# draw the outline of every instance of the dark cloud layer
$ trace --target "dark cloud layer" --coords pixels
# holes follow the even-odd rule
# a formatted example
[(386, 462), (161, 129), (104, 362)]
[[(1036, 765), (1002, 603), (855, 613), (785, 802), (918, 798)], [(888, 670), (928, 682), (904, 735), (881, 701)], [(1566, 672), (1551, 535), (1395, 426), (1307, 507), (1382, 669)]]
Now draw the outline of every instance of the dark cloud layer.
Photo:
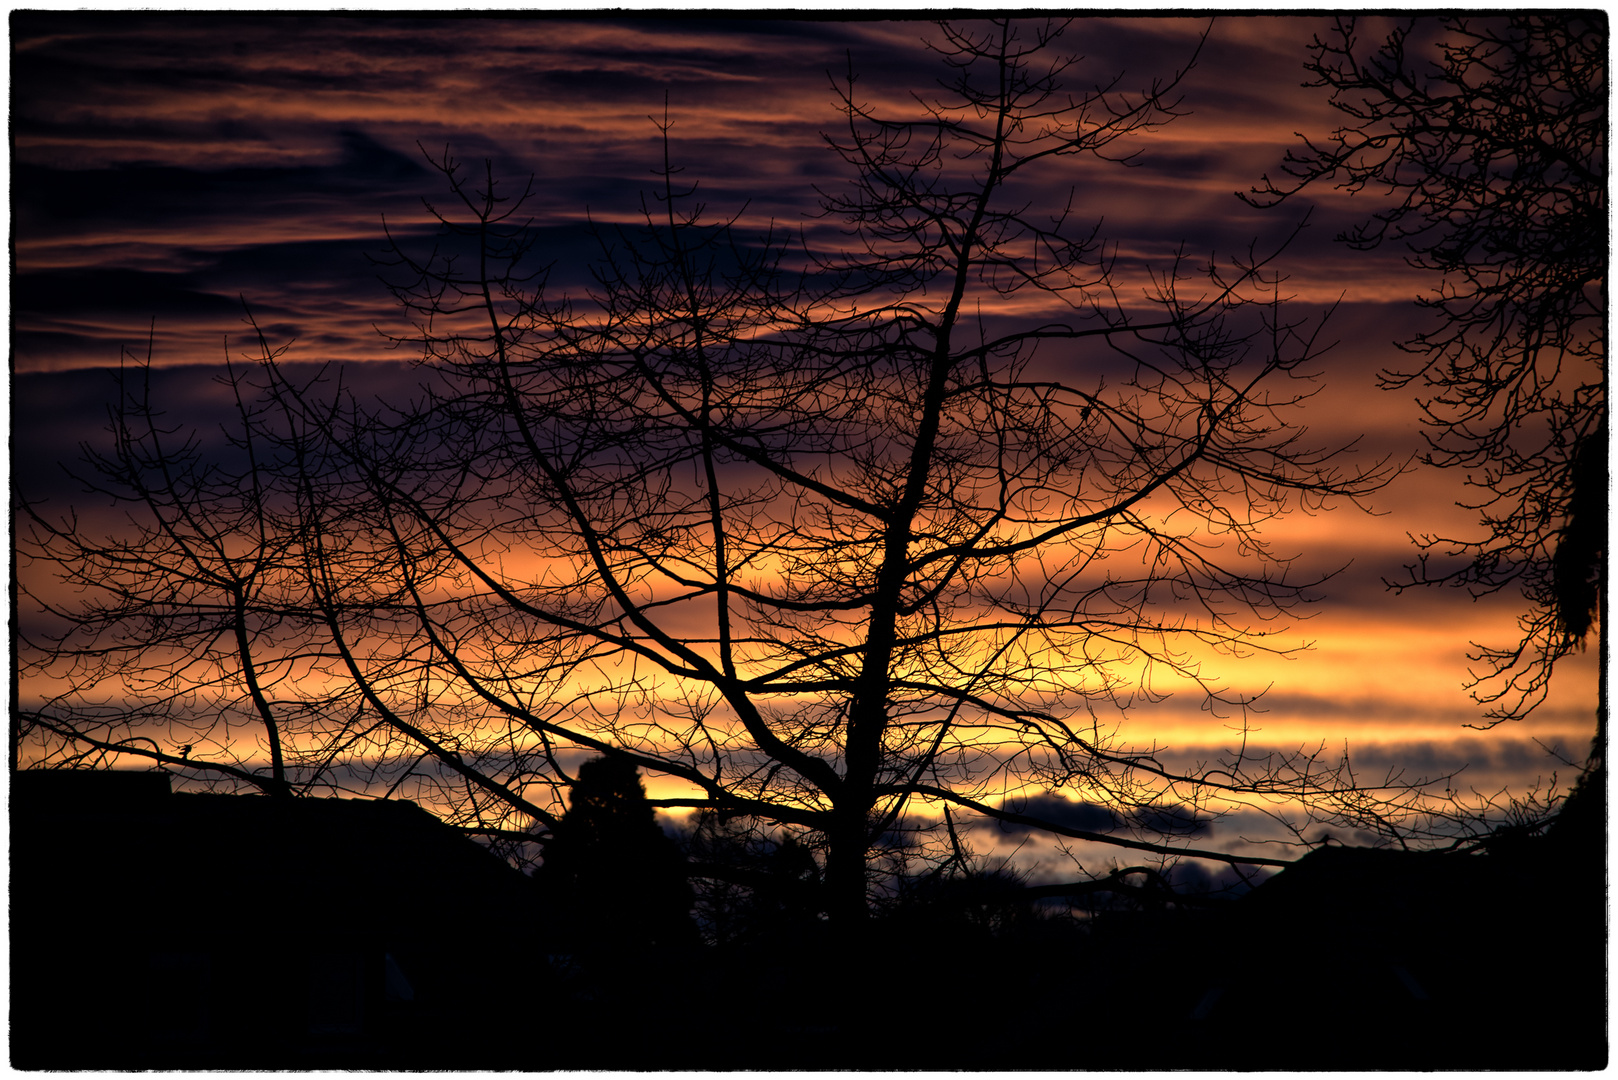
[[(1095, 803), (1071, 800), (1054, 791), (1003, 802), (1001, 809), (1075, 830), (1106, 833), (1128, 827), (1138, 828), (1149, 832), (1179, 836), (1206, 835), (1211, 829), (1210, 821), (1181, 806), (1158, 806), (1134, 808), (1126, 814)], [(984, 820), (976, 826), (1007, 836), (1025, 836), (1035, 831), (1031, 826), (1004, 820)]]
[[(652, 118), (669, 109), (676, 155), (725, 211), (751, 202), (752, 211), (792, 225), (816, 213), (811, 178), (834, 179), (839, 167), (820, 136), (838, 123), (830, 81), (855, 65), (861, 99), (909, 104), (911, 91), (929, 92), (941, 70), (919, 40), (930, 32), (926, 20), (337, 17), (20, 13), (13, 20), (14, 203), (20, 280), (73, 263), (122, 268), (195, 259), (200, 249), (231, 248), (260, 272), (231, 284), (260, 309), (286, 309), (301, 338), (330, 342), (346, 357), (374, 356), (373, 342), (317, 323), (328, 317), (318, 305), (292, 303), (287, 269), (257, 249), (307, 236), (350, 240), (352, 264), (379, 238), (381, 216), (402, 222), (420, 216), (418, 199), (444, 193), (422, 161), (417, 142), (437, 153), (448, 143), (464, 161), (490, 156), (507, 176), (536, 175), (540, 218), (632, 219), (661, 152)], [(1078, 164), (1081, 217), (1107, 220), (1131, 252), (1165, 254), (1181, 243), (1232, 252), (1260, 232), (1280, 236), (1287, 223), (1253, 214), (1227, 195), (1246, 174), (1224, 175), (1216, 213), (1191, 206), (1182, 193), (1228, 166), (1227, 141), (1198, 135), (1234, 121), (1204, 104), (1219, 97), (1217, 71), (1197, 69), (1186, 82), (1187, 117), (1144, 146), (1139, 169)], [(1206, 20), (1102, 19), (1081, 20), (1064, 39), (1085, 56), (1076, 84), (1137, 89), (1189, 60)], [(105, 329), (132, 325), (124, 307), (96, 308), (93, 298), (41, 300), (50, 288), (72, 289), (69, 279), (35, 278), (17, 304), (19, 369), (108, 363)], [(1138, 205), (1139, 191), (1156, 185), (1180, 191), (1181, 214)], [(204, 362), (183, 330), (162, 363)], [(179, 324), (204, 313), (154, 299), (152, 314)], [(83, 304), (83, 326), (51, 318)]]

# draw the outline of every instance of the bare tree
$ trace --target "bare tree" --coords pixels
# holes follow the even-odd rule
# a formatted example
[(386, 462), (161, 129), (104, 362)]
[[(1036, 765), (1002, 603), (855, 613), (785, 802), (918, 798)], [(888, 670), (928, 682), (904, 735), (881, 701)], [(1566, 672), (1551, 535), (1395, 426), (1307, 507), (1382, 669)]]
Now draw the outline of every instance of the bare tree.
[[(687, 791), (653, 803), (755, 818), (824, 852), (825, 902), (837, 923), (861, 925), (880, 859), (964, 860), (958, 816), (986, 815), (1132, 851), (1276, 864), (1196, 848), (1161, 823), (1188, 807), (1206, 815), (1243, 804), (1387, 831), (1420, 793), (1396, 778), (1368, 786), (1320, 755), (1230, 757), (1186, 771), (1165, 765), (1160, 748), (1121, 745), (1104, 716), (1183, 680), (1217, 707), (1246, 705), (1200, 671), (1199, 653), (1286, 649), (1282, 617), (1315, 586), (1265, 545), (1260, 529), (1281, 512), (1367, 494), (1386, 477), (1305, 445), (1284, 418), (1310, 391), (1321, 323), (1290, 314), (1270, 254), (1130, 269), (1076, 207), (1031, 208), (1022, 180), (1078, 157), (1127, 158), (1133, 138), (1175, 118), (1178, 75), (1126, 94), (1118, 81), (1069, 94), (1078, 72), (1057, 50), (1066, 27), (997, 21), (940, 28), (934, 46), (950, 73), (941, 96), (896, 119), (865, 105), (852, 70), (838, 86), (845, 126), (826, 140), (852, 179), (822, 193), (825, 215), (847, 238), (834, 253), (735, 217), (711, 222), (668, 156), (639, 227), (602, 227), (593, 288), (555, 298), (534, 259), (520, 192), (507, 198), (490, 172), (471, 180), (447, 154), (434, 160), (452, 192), (433, 252), (397, 237), (384, 269), (422, 351), (420, 386), (411, 402), (371, 404), (338, 385), (298, 385), (265, 349), (265, 413), (243, 413), (250, 437), (276, 449), (279, 525), (292, 539), (288, 588), (310, 628), (309, 679), (374, 720), (345, 766), (488, 834), (541, 840), (581, 759), (602, 754)], [(1119, 827), (1083, 830), (1027, 812), (1014, 794), (1032, 787), (1110, 806)], [(76, 705), (70, 692), (35, 710), (70, 742)], [(327, 714), (315, 746), (357, 729)], [(1032, 295), (1045, 313), (1031, 320), (1006, 301)], [(59, 649), (36, 664), (57, 671), (77, 654)]]
[[(52, 519), (38, 502), (20, 501), (19, 591), (35, 608), (19, 634), (19, 683), (27, 693), (17, 721), (15, 755), (32, 767), (70, 768), (149, 762), (202, 782), (278, 795), (374, 791), (378, 781), (403, 783), (422, 756), (441, 765), (449, 776), (548, 826), (555, 818), (456, 755), (454, 740), (419, 731), (404, 716), (367, 710), (364, 688), (346, 680), (342, 650), (327, 629), (335, 599), (315, 578), (307, 495), (320, 484), (328, 498), (342, 488), (340, 474), (307, 425), (331, 425), (333, 413), (313, 405), (326, 373), (296, 384), (287, 382), (262, 336), (256, 364), (228, 368), (221, 382), (233, 405), (233, 419), (209, 434), (168, 423), (152, 396), (149, 365), (132, 363), (119, 372), (119, 396), (108, 417), (109, 451), (84, 446), (82, 468), (68, 471), (97, 506), (93, 522), (109, 509), (121, 510), (117, 524), (99, 529), (73, 514)], [(392, 568), (351, 564), (351, 573), (386, 576)], [(417, 752), (388, 779), (400, 745)], [(353, 602), (386, 605), (388, 596), (371, 593)]]
[[(109, 412), (110, 451), (102, 453), (85, 446), (85, 470), (70, 475), (126, 512), (122, 526), (104, 539), (72, 518), (52, 523), (25, 502), (19, 591), (39, 606), (32, 635), (24, 633), (20, 675), (27, 685), (43, 688), (43, 701), (20, 719), (19, 740), (37, 742), (36, 761), (57, 766), (96, 764), (131, 755), (252, 785), (272, 795), (291, 795), (285, 756), (286, 730), (297, 718), (278, 711), (270, 701), (303, 671), (310, 622), (307, 612), (285, 595), (286, 576), (296, 573), (296, 537), (275, 520), (258, 443), (237, 441), (235, 463), (205, 452), (197, 434), (166, 426), (151, 398), (146, 366), (123, 371), (117, 403)], [(242, 425), (250, 422), (253, 395), (232, 371), (228, 381)], [(36, 591), (35, 562), (59, 572), (48, 593)], [(59, 597), (63, 584), (74, 590), (70, 599)]]
[(1437, 325), (1400, 344), (1418, 363), (1383, 375), (1386, 387), (1421, 386), (1429, 465), (1463, 469), (1480, 494), (1481, 538), (1420, 536), (1420, 560), (1397, 586), (1451, 585), (1480, 596), (1515, 587), (1526, 601), (1517, 643), (1474, 646), (1480, 667), (1469, 686), (1493, 723), (1525, 716), (1544, 700), (1555, 664), (1583, 643), (1604, 609), (1607, 495), (1605, 381), (1605, 272), (1608, 256), (1607, 172), (1607, 20), (1602, 12), (1556, 12), (1482, 17), (1451, 15), (1402, 21), (1382, 40), (1365, 42), (1355, 19), (1341, 18), (1312, 44), (1308, 69), (1346, 120), (1329, 137), (1287, 154), (1284, 181), (1265, 180), (1245, 199), (1271, 206), (1317, 183), (1386, 195), (1384, 207), (1339, 239), (1362, 251), (1388, 242), (1405, 244), (1412, 265), (1440, 275), (1436, 289), (1416, 302), (1433, 313)]

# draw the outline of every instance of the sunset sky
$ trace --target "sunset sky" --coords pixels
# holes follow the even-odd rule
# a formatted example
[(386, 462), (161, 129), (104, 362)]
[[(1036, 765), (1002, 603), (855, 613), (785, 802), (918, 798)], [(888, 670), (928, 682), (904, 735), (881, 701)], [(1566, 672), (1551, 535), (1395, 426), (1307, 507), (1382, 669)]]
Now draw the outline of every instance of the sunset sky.
[[(898, 101), (935, 79), (935, 61), (918, 45), (929, 24), (903, 20), (161, 16), (24, 13), (12, 15), (14, 483), (26, 495), (68, 495), (51, 464), (97, 436), (120, 349), (151, 350), (175, 416), (205, 425), (221, 400), (206, 380), (225, 356), (250, 353), (242, 301), (289, 361), (365, 363), (380, 382), (412, 378), (378, 332), (404, 328), (368, 257), (382, 250), (382, 218), (401, 236), (428, 228), (420, 199), (443, 194), (419, 146), (537, 181), (531, 208), (555, 287), (578, 287), (592, 250), (586, 222), (632, 221), (662, 154), (652, 116), (672, 119), (672, 152), (715, 209), (806, 231), (812, 245), (836, 239), (816, 212), (815, 184), (833, 183), (840, 165), (819, 136), (838, 122), (827, 74), (855, 69), (869, 98)], [(1124, 263), (1139, 268), (1183, 248), (1201, 257), (1275, 247), (1313, 206), (1309, 226), (1280, 259), (1291, 295), (1312, 311), (1337, 302), (1318, 394), (1302, 414), (1314, 443), (1359, 441), (1358, 460), (1406, 459), (1421, 447), (1412, 394), (1377, 390), (1375, 372), (1402, 360), (1392, 343), (1424, 325), (1411, 297), (1434, 282), (1404, 265), (1399, 250), (1354, 253), (1332, 237), (1376, 205), (1324, 192), (1261, 212), (1234, 197), (1277, 168), (1296, 131), (1325, 133), (1334, 118), (1321, 91), (1299, 88), (1316, 17), (1237, 16), (1218, 19), (1182, 88), (1186, 117), (1137, 141), (1133, 168), (1089, 162), (1072, 171), (1077, 216), (1102, 220)], [(1466, 533), (1473, 515), (1455, 508), (1461, 477), (1414, 468), (1373, 499), (1374, 517), (1349, 505), (1277, 523), (1268, 537), (1309, 569), (1341, 568), (1292, 637), (1314, 648), (1291, 659), (1217, 660), (1225, 684), (1249, 692), (1271, 687), (1252, 720), (1270, 744), (1347, 743), (1363, 770), (1434, 774), (1469, 765), (1462, 782), (1492, 791), (1561, 769), (1540, 743), (1581, 761), (1595, 722), (1596, 650), (1567, 662), (1551, 699), (1531, 721), (1482, 733), (1465, 728), (1483, 716), (1462, 690), (1469, 639), (1500, 643), (1512, 638), (1515, 596), (1475, 601), (1456, 591), (1389, 592), (1381, 582), (1414, 559), (1407, 533)], [(1142, 85), (1190, 61), (1208, 18), (1081, 19), (1070, 33), (1087, 59), (1079, 78)], [(1160, 740), (1189, 757), (1224, 744), (1231, 720), (1208, 716), (1190, 694), (1136, 710), (1127, 721), (1136, 741)]]

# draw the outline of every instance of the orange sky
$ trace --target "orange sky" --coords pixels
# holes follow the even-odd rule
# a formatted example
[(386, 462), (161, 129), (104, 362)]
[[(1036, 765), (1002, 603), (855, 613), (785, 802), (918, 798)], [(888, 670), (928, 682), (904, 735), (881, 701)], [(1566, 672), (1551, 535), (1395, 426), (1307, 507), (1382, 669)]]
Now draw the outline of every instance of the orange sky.
[[(393, 19), (41, 14), (13, 15), (14, 403), (14, 483), (27, 494), (52, 494), (60, 485), (48, 463), (96, 433), (108, 383), (99, 373), (153, 329), (155, 362), (174, 369), (175, 415), (204, 422), (217, 404), (197, 371), (246, 346), (238, 294), (293, 361), (399, 361), (375, 333), (399, 320), (364, 256), (381, 248), (381, 217), (406, 235), (426, 221), (418, 200), (435, 192), (416, 143), (537, 179), (534, 215), (560, 286), (577, 285), (588, 248), (581, 222), (632, 219), (659, 152), (652, 114), (673, 118), (673, 150), (715, 206), (797, 226), (834, 169), (818, 131), (836, 122), (826, 76), (852, 60), (870, 99), (897, 102), (931, 71), (916, 41), (925, 23), (667, 19)], [(1482, 716), (1462, 691), (1467, 640), (1511, 637), (1512, 603), (1428, 590), (1392, 595), (1380, 583), (1413, 558), (1406, 534), (1470, 530), (1458, 476), (1411, 470), (1374, 498), (1375, 517), (1351, 506), (1279, 521), (1264, 534), (1277, 549), (1298, 553), (1300, 572), (1347, 569), (1317, 590), (1320, 601), (1288, 638), (1313, 650), (1288, 659), (1210, 657), (1209, 668), (1239, 692), (1268, 691), (1265, 738), (1357, 744), (1420, 762), (1480, 759), (1476, 774), (1523, 784), (1558, 767), (1534, 739), (1580, 759), (1594, 723), (1596, 653), (1573, 660), (1537, 721), (1480, 735), (1461, 726)], [(1276, 245), (1310, 204), (1257, 212), (1232, 196), (1277, 167), (1296, 130), (1323, 131), (1332, 119), (1321, 95), (1298, 88), (1315, 16), (1219, 18), (1182, 91), (1190, 115), (1140, 141), (1135, 169), (1085, 163), (1063, 180), (1079, 186), (1078, 214), (1104, 219), (1128, 277), (1182, 245), (1200, 256)], [(1339, 343), (1322, 366), (1319, 395), (1302, 412), (1313, 442), (1362, 441), (1358, 460), (1405, 459), (1421, 447), (1410, 394), (1376, 389), (1375, 371), (1401, 359), (1390, 343), (1422, 325), (1410, 297), (1431, 284), (1392, 252), (1352, 253), (1331, 239), (1370, 206), (1320, 191), (1311, 227), (1282, 256), (1287, 292), (1309, 311), (1341, 299), (1327, 337)], [(1206, 18), (1081, 20), (1077, 34), (1098, 72), (1162, 70), (1189, 57)], [(1179, 747), (1217, 746), (1227, 723), (1174, 698), (1131, 714), (1129, 725)], [(826, 225), (807, 220), (810, 243), (829, 239)]]

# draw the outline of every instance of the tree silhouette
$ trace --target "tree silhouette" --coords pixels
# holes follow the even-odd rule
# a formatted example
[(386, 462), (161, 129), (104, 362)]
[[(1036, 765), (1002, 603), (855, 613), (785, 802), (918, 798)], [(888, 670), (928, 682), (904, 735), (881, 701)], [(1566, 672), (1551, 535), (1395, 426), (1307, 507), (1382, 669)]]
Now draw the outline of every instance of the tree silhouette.
[[(450, 191), (434, 250), (392, 234), (383, 273), (414, 328), (398, 336), (422, 350), (413, 397), (377, 403), (334, 377), (297, 382), (266, 344), (255, 376), (263, 399), (240, 415), (239, 441), (259, 448), (264, 510), (288, 568), (263, 610), (303, 617), (302, 677), (281, 687), (310, 720), (286, 769), (303, 786), (344, 783), (417, 798), (467, 828), (512, 841), (548, 840), (565, 868), (574, 831), (596, 828), (591, 773), (569, 774), (570, 753), (602, 754), (621, 809), (636, 767), (684, 789), (651, 805), (745, 816), (814, 843), (828, 916), (856, 941), (887, 864), (961, 861), (956, 815), (983, 816), (1134, 851), (1244, 861), (1200, 848), (1163, 822), (1255, 806), (1297, 831), (1310, 816), (1380, 831), (1401, 828), (1420, 791), (1394, 780), (1367, 786), (1321, 755), (1230, 755), (1181, 770), (1115, 737), (1104, 715), (1183, 683), (1217, 709), (1246, 707), (1200, 669), (1206, 654), (1286, 650), (1282, 617), (1316, 585), (1265, 545), (1260, 529), (1278, 514), (1372, 492), (1386, 476), (1302, 443), (1286, 417), (1310, 392), (1321, 326), (1288, 309), (1270, 251), (1196, 264), (1184, 253), (1152, 267), (1125, 259), (1076, 189), (1058, 206), (1035, 205), (1034, 174), (1131, 157), (1137, 139), (1178, 116), (1177, 73), (1128, 92), (1120, 76), (1090, 88), (1061, 47), (1066, 24), (994, 20), (936, 30), (944, 89), (895, 116), (867, 103), (852, 67), (837, 85), (843, 126), (825, 140), (849, 178), (820, 192), (823, 217), (796, 237), (741, 217), (710, 219), (673, 162), (672, 121), (661, 120), (666, 159), (638, 227), (601, 225), (592, 288), (555, 296), (535, 258), (521, 191), (506, 193), (488, 168), (474, 181), (446, 154), (433, 159)], [(26, 748), (42, 764), (69, 761), (87, 708), (71, 682), (83, 639), (29, 646), (30, 677), (64, 676), (68, 690), (28, 709), (28, 723), (61, 741)], [(1096, 829), (1020, 811), (1008, 791), (1069, 792), (1110, 809)], [(36, 557), (71, 568), (83, 547), (41, 547)], [(150, 532), (139, 558), (154, 559), (169, 541)]]
[(693, 897), (677, 844), (659, 828), (636, 766), (612, 757), (599, 757), (582, 763), (571, 789), (569, 810), (558, 820), (545, 850), (544, 864), (533, 875), (542, 892), (541, 902), (549, 908), (557, 924), (550, 929), (588, 950), (608, 943), (616, 950), (632, 953), (648, 947), (686, 945), (695, 941), (695, 927), (691, 920)]
[(1338, 238), (1363, 251), (1390, 241), (1408, 246), (1412, 265), (1440, 275), (1437, 289), (1416, 301), (1435, 315), (1438, 325), (1400, 344), (1418, 365), (1383, 375), (1387, 387), (1421, 386), (1429, 465), (1466, 470), (1468, 483), (1480, 489), (1481, 539), (1422, 536), (1420, 560), (1397, 586), (1450, 584), (1479, 596), (1515, 587), (1526, 601), (1519, 641), (1505, 646), (1473, 645), (1482, 668), (1469, 686), (1493, 723), (1525, 716), (1545, 699), (1554, 665), (1583, 642), (1604, 611), (1608, 440), (1604, 393), (1607, 241), (1607, 19), (1603, 12), (1557, 12), (1479, 17), (1451, 15), (1402, 21), (1381, 42), (1363, 42), (1355, 18), (1337, 18), (1330, 33), (1314, 39), (1307, 68), (1346, 120), (1329, 137), (1287, 154), (1283, 181), (1263, 180), (1247, 201), (1271, 206), (1317, 183), (1386, 195), (1385, 207)]
[[(63, 769), (152, 762), (203, 782), (279, 795), (364, 791), (368, 780), (398, 785), (426, 760), (506, 809), (517, 808), (543, 826), (555, 817), (458, 753), (456, 736), (417, 728), (406, 713), (370, 708), (364, 684), (351, 681), (342, 641), (332, 638), (330, 624), (343, 600), (325, 589), (306, 515), (315, 485), (329, 481), (339, 491), (338, 463), (323, 457), (317, 432), (285, 405), (321, 384), (294, 385), (263, 378), (278, 354), (260, 335), (259, 365), (230, 367), (221, 382), (236, 415), (218, 441), (168, 423), (152, 396), (149, 367), (128, 362), (119, 372), (119, 398), (109, 413), (110, 451), (85, 447), (82, 468), (68, 472), (88, 493), (126, 511), (120, 527), (102, 532), (73, 515), (51, 520), (33, 502), (19, 500), (19, 595), (33, 600), (36, 614), (19, 633), (19, 682), (36, 696), (17, 716), (13, 761), (29, 746), (32, 764)], [(477, 828), (484, 803), (471, 798), (450, 819)], [(403, 744), (415, 750), (391, 778), (387, 748)], [(431, 687), (415, 684), (425, 706)]]
[[(295, 534), (286, 534), (275, 519), (266, 480), (275, 463), (259, 461), (253, 441), (238, 443), (235, 462), (205, 454), (198, 436), (164, 426), (143, 365), (120, 372), (119, 396), (109, 418), (113, 446), (105, 453), (85, 447), (87, 469), (68, 475), (129, 510), (127, 527), (106, 538), (80, 527), (76, 519), (53, 524), (23, 503), (23, 526), (32, 542), (22, 544), (20, 593), (35, 600), (49, 621), (23, 642), (22, 676), (47, 673), (64, 655), (73, 661), (65, 699), (47, 700), (21, 720), (19, 739), (41, 741), (50, 761), (69, 766), (92, 764), (128, 755), (253, 785), (268, 794), (291, 794), (284, 754), (288, 726), (296, 727), (307, 706), (279, 712), (271, 703), (281, 687), (299, 677), (311, 621), (305, 612), (285, 603), (286, 581), (297, 575)], [(28, 564), (42, 561), (76, 591), (70, 603), (31, 590)], [(231, 371), (228, 384), (243, 427), (247, 427), (253, 394)], [(268, 775), (248, 759), (267, 751)], [(224, 701), (220, 709), (196, 709), (199, 699)], [(241, 735), (243, 726), (261, 728), (263, 741)]]

